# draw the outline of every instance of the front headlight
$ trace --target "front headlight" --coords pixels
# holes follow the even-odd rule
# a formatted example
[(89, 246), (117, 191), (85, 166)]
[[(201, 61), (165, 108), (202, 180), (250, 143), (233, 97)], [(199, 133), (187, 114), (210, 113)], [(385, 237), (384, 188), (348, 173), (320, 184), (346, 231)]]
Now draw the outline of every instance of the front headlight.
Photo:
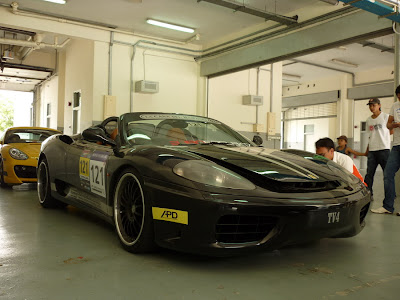
[(248, 180), (230, 170), (213, 163), (204, 161), (196, 160), (190, 160), (179, 163), (174, 167), (173, 172), (178, 175), (187, 179), (207, 185), (233, 189), (252, 190), (256, 188), (255, 185)]
[(9, 151), (10, 156), (15, 159), (20, 160), (25, 160), (29, 158), (25, 153), (20, 150), (15, 148), (11, 148)]

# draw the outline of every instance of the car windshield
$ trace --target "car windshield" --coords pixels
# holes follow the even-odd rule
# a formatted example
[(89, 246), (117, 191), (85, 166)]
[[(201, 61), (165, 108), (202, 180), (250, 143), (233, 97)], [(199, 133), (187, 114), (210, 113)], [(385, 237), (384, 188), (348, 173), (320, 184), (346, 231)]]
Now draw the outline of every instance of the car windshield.
[(5, 143), (40, 143), (50, 136), (58, 133), (60, 132), (50, 130), (42, 129), (26, 128), (28, 129), (17, 129), (9, 130), (6, 135), (5, 139)]
[(152, 113), (129, 113), (121, 116), (121, 123), (123, 130), (123, 137), (129, 145), (164, 145), (175, 146), (199, 144), (217, 144), (237, 146), (253, 146), (253, 143), (226, 125), (213, 119), (197, 116), (174, 114)]

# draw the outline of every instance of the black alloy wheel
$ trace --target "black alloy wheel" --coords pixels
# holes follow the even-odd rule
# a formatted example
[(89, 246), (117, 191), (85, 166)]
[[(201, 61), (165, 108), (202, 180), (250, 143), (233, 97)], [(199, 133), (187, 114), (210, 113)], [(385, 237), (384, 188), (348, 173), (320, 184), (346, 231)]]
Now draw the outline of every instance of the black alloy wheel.
[(37, 184), (37, 188), (39, 200), (40, 204), (45, 208), (53, 208), (65, 206), (66, 204), (63, 203), (52, 197), (51, 194), (50, 178), (48, 164), (46, 159), (43, 159), (40, 163), (37, 172), (37, 177), (38, 179)]
[(145, 200), (144, 193), (141, 182), (133, 170), (127, 170), (120, 175), (115, 192), (114, 199), (114, 216), (115, 226), (122, 246), (129, 252), (138, 253), (151, 252), (154, 248), (154, 242), (153, 225), (151, 217), (151, 207)]

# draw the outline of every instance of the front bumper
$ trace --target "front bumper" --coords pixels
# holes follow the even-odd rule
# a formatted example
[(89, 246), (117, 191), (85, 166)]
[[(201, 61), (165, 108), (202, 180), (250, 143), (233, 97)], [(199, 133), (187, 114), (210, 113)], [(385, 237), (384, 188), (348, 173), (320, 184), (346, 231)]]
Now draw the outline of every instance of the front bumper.
[(146, 190), (152, 200), (151, 206), (186, 212), (188, 216), (188, 225), (162, 220), (154, 220), (155, 241), (160, 246), (181, 251), (216, 256), (236, 255), (247, 252), (266, 251), (277, 249), (287, 245), (300, 243), (330, 237), (350, 237), (359, 233), (365, 227), (365, 219), (370, 203), (370, 194), (364, 189), (345, 197), (314, 201), (307, 201), (296, 199), (295, 193), (292, 199), (271, 199), (215, 194), (184, 188), (174, 188), (151, 184)]
[(9, 157), (4, 160), (3, 168), (4, 172), (4, 179), (5, 183), (10, 184), (19, 184), (26, 183), (37, 182), (36, 170), (37, 166), (37, 159), (31, 158), (24, 160), (16, 160), (10, 157)]

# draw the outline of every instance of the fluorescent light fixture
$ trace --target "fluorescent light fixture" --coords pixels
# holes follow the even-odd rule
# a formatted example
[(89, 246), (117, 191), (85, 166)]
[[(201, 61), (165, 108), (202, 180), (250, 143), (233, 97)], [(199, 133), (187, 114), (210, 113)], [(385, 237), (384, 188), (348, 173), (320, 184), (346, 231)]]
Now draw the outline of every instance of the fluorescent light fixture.
[(55, 3), (60, 4), (66, 4), (66, 0), (43, 0), (43, 1)]
[(292, 74), (286, 73), (281, 74), (285, 77), (293, 78), (297, 79), (301, 79), (301, 76), (299, 75)]
[(176, 30), (189, 33), (194, 33), (194, 29), (173, 24), (163, 22), (151, 19), (147, 19), (147, 23), (153, 25), (165, 28)]
[(337, 59), (332, 59), (331, 62), (333, 62), (333, 63), (349, 67), (357, 68), (360, 65), (353, 63)]

